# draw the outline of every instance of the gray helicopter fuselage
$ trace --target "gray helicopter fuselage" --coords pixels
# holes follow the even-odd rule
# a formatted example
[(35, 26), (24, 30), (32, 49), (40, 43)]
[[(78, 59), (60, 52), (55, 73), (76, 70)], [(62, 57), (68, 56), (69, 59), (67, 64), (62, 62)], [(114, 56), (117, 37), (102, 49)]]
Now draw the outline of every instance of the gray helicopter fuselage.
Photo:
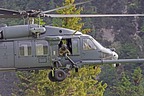
[[(94, 60), (109, 59), (113, 59), (113, 57), (114, 57), (118, 58), (116, 53), (115, 52), (110, 50), (110, 49), (105, 48), (94, 39), (90, 36), (77, 31), (77, 32), (73, 30), (62, 28), (49, 26), (45, 26), (46, 31), (45, 34), (43, 34), (38, 38), (29, 37), (33, 34), (29, 32), (31, 27), (27, 25), (25, 25), (25, 26), (19, 28), (18, 25), (19, 30), (13, 29), (16, 27), (7, 27), (3, 28), (3, 37), (0, 41), (0, 65), (0, 69), (23, 69), (33, 69), (50, 68), (55, 67), (54, 62), (59, 62), (61, 63), (56, 66), (65, 67), (69, 64), (71, 66), (71, 62), (64, 57), (66, 56), (60, 56), (59, 53), (59, 49), (61, 46), (61, 42), (63, 39), (66, 43), (71, 54), (68, 56), (75, 62), (81, 64), (82, 61), (89, 60)], [(85, 43), (91, 48), (86, 49), (84, 43)], [(59, 41), (56, 37), (60, 37)], [(20, 31), (20, 28), (21, 28), (22, 31)], [(15, 35), (13, 34), (11, 33), (15, 33)]]

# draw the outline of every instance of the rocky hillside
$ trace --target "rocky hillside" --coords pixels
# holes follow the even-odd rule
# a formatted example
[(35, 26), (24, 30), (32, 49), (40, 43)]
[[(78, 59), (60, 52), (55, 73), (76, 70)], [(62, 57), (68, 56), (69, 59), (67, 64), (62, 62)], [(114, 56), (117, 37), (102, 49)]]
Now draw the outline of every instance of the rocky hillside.
[[(101, 17), (97, 18), (84, 18), (83, 21), (85, 24), (84, 28), (89, 28), (93, 31), (90, 34), (94, 37), (105, 46), (108, 47), (115, 47), (120, 55), (120, 58), (135, 58), (144, 57), (143, 55), (144, 51), (144, 42), (143, 44), (144, 38), (144, 17), (114, 17), (116, 18), (109, 17), (105, 18)], [(123, 14), (121, 13), (128, 14), (140, 14), (144, 13), (144, 1), (142, 0), (93, 0), (92, 2), (88, 4), (82, 5), (84, 11), (81, 13), (104, 14)], [(62, 6), (62, 2), (65, 0), (0, 0), (0, 7), (5, 8), (17, 10), (25, 10), (36, 9), (47, 10), (52, 9), (58, 6)], [(12, 91), (12, 89), (16, 88), (14, 82), (17, 82), (18, 80), (16, 77), (15, 73), (11, 72), (0, 72), (0, 94), (3, 96), (9, 96)], [(15, 20), (9, 19), (0, 19), (0, 23), (5, 23), (8, 25), (22, 24), (22, 20), (18, 20), (14, 19)], [(47, 23), (47, 24), (51, 24), (52, 20), (53, 19), (46, 19)], [(76, 2), (79, 2), (84, 0), (76, 0)], [(127, 47), (128, 43), (130, 47)]]

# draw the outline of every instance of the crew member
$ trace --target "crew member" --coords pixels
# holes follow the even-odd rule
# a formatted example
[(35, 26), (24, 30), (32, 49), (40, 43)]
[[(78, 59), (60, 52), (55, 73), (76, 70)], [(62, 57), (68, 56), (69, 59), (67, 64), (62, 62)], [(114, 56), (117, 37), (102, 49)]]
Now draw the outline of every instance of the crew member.
[(59, 55), (64, 56), (66, 55), (64, 54), (70, 55), (71, 54), (69, 50), (67, 49), (67, 45), (65, 44), (63, 44), (61, 48), (59, 50)]

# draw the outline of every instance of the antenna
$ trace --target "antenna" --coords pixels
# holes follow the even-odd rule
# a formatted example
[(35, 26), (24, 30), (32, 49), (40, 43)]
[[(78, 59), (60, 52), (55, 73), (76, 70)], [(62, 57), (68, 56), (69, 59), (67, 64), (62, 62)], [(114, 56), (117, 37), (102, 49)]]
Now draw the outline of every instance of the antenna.
[(78, 31), (77, 30), (71, 35), (75, 35)]

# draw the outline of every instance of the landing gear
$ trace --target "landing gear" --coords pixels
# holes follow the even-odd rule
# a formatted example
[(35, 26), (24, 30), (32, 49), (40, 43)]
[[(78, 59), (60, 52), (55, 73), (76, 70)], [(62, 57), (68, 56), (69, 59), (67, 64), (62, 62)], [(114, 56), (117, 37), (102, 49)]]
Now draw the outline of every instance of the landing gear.
[(59, 82), (63, 81), (67, 76), (66, 72), (65, 71), (61, 69), (56, 69), (58, 70), (54, 70), (50, 72), (48, 76), (51, 81), (54, 82), (58, 81)]
[(64, 80), (67, 76), (69, 76), (70, 73), (68, 72), (73, 68), (75, 68), (75, 71), (78, 72), (78, 67), (77, 63), (75, 63), (68, 55), (67, 57), (67, 53), (65, 56), (67, 60), (70, 60), (68, 61), (72, 64), (68, 64), (64, 67), (63, 65), (63, 68), (61, 62), (57, 60), (53, 61), (54, 62), (54, 66), (52, 71), (50, 72), (48, 76), (51, 81), (54, 82), (60, 82)]
[(58, 81), (63, 81), (67, 76), (66, 72), (64, 70), (58, 69), (59, 70), (55, 70), (55, 79)]
[(49, 80), (53, 82), (56, 82), (56, 80), (54, 76), (54, 71), (50, 71), (48, 75)]

